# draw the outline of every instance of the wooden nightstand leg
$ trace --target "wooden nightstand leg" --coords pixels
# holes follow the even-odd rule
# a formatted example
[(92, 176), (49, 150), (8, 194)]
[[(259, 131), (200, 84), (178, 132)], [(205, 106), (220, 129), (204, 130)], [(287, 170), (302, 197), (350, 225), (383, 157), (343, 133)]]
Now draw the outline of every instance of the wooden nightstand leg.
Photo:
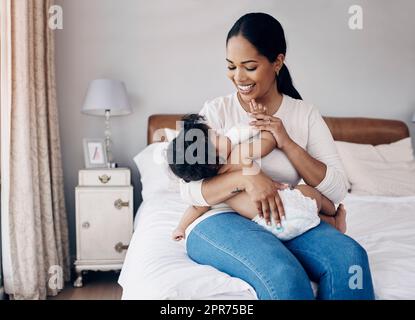
[(79, 288), (83, 287), (83, 276), (82, 271), (77, 271), (77, 276), (76, 280), (75, 280), (73, 285), (75, 288)]

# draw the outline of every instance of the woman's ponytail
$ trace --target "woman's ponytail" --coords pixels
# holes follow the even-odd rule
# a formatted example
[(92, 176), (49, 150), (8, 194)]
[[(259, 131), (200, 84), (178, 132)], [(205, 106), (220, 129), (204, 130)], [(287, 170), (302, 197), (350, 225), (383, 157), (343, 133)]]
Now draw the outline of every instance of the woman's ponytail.
[(295, 99), (299, 99), (302, 100), (301, 96), (294, 86), (288, 69), (284, 63), (279, 73), (276, 77), (277, 88), (280, 93), (287, 95)]

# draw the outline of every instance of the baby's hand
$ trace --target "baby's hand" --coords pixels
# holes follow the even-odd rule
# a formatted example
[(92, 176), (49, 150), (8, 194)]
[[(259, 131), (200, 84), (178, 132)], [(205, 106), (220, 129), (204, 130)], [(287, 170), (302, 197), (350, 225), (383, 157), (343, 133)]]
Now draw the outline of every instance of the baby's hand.
[(172, 239), (176, 241), (180, 241), (184, 239), (185, 239), (185, 230), (178, 228), (174, 230), (172, 234)]
[(250, 103), (250, 112), (253, 114), (262, 114), (266, 115), (267, 113), (267, 108), (261, 104), (257, 104), (253, 98)]

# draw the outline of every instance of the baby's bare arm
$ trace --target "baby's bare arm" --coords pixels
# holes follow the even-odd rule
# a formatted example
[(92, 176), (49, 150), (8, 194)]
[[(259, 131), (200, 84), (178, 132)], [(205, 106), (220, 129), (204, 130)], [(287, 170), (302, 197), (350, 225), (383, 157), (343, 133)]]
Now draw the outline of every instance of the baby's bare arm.
[(183, 215), (177, 227), (173, 232), (172, 235), (172, 239), (176, 241), (179, 241), (185, 238), (185, 231), (190, 224), (192, 223), (203, 214), (207, 212), (210, 208), (211, 207), (205, 207), (189, 206)]
[(253, 219), (257, 214), (257, 210), (254, 204), (247, 193), (245, 191), (241, 191), (241, 192), (237, 194), (233, 197), (227, 200), (226, 203), (229, 206), (236, 212), (245, 217), (249, 219)]
[(181, 219), (179, 223), (178, 228), (185, 230), (186, 228), (198, 218), (205, 213), (211, 208), (209, 207), (208, 207), (189, 206), (186, 210)]
[(272, 134), (266, 131), (261, 131), (261, 139), (254, 139), (253, 141), (241, 143), (233, 148), (227, 160), (227, 163), (223, 166), (219, 172), (220, 173), (230, 172), (240, 170), (244, 168), (250, 168), (252, 165), (252, 160), (261, 158), (267, 155), (276, 148), (277, 144)]

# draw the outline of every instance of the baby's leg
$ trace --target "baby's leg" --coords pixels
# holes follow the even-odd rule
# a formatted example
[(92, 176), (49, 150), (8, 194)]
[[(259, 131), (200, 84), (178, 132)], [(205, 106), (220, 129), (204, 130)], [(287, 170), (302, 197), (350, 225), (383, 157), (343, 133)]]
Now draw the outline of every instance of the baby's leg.
[(318, 209), (320, 213), (329, 216), (334, 217), (336, 214), (336, 209), (334, 204), (327, 198), (319, 192), (319, 191), (312, 187), (307, 185), (299, 185), (295, 188), (299, 190), (304, 194), (302, 195), (304, 195), (311, 198), (316, 200)]
[(294, 188), (297, 189), (304, 195), (304, 196), (309, 197), (315, 200), (317, 204), (317, 208), (319, 212), (321, 210), (322, 202), (322, 197), (321, 193), (314, 188), (310, 186), (306, 185), (298, 185)]
[[(325, 208), (326, 214), (319, 214), (320, 219), (331, 225), (340, 231), (340, 232), (345, 233), (346, 229), (345, 211), (343, 205), (340, 205), (336, 211), (335, 207), (329, 200), (324, 198), (319, 191), (312, 187), (307, 185), (297, 185), (296, 189), (300, 190), (304, 195), (316, 200), (317, 204), (317, 207), (319, 211)], [(326, 201), (326, 205), (323, 206), (323, 201)]]

